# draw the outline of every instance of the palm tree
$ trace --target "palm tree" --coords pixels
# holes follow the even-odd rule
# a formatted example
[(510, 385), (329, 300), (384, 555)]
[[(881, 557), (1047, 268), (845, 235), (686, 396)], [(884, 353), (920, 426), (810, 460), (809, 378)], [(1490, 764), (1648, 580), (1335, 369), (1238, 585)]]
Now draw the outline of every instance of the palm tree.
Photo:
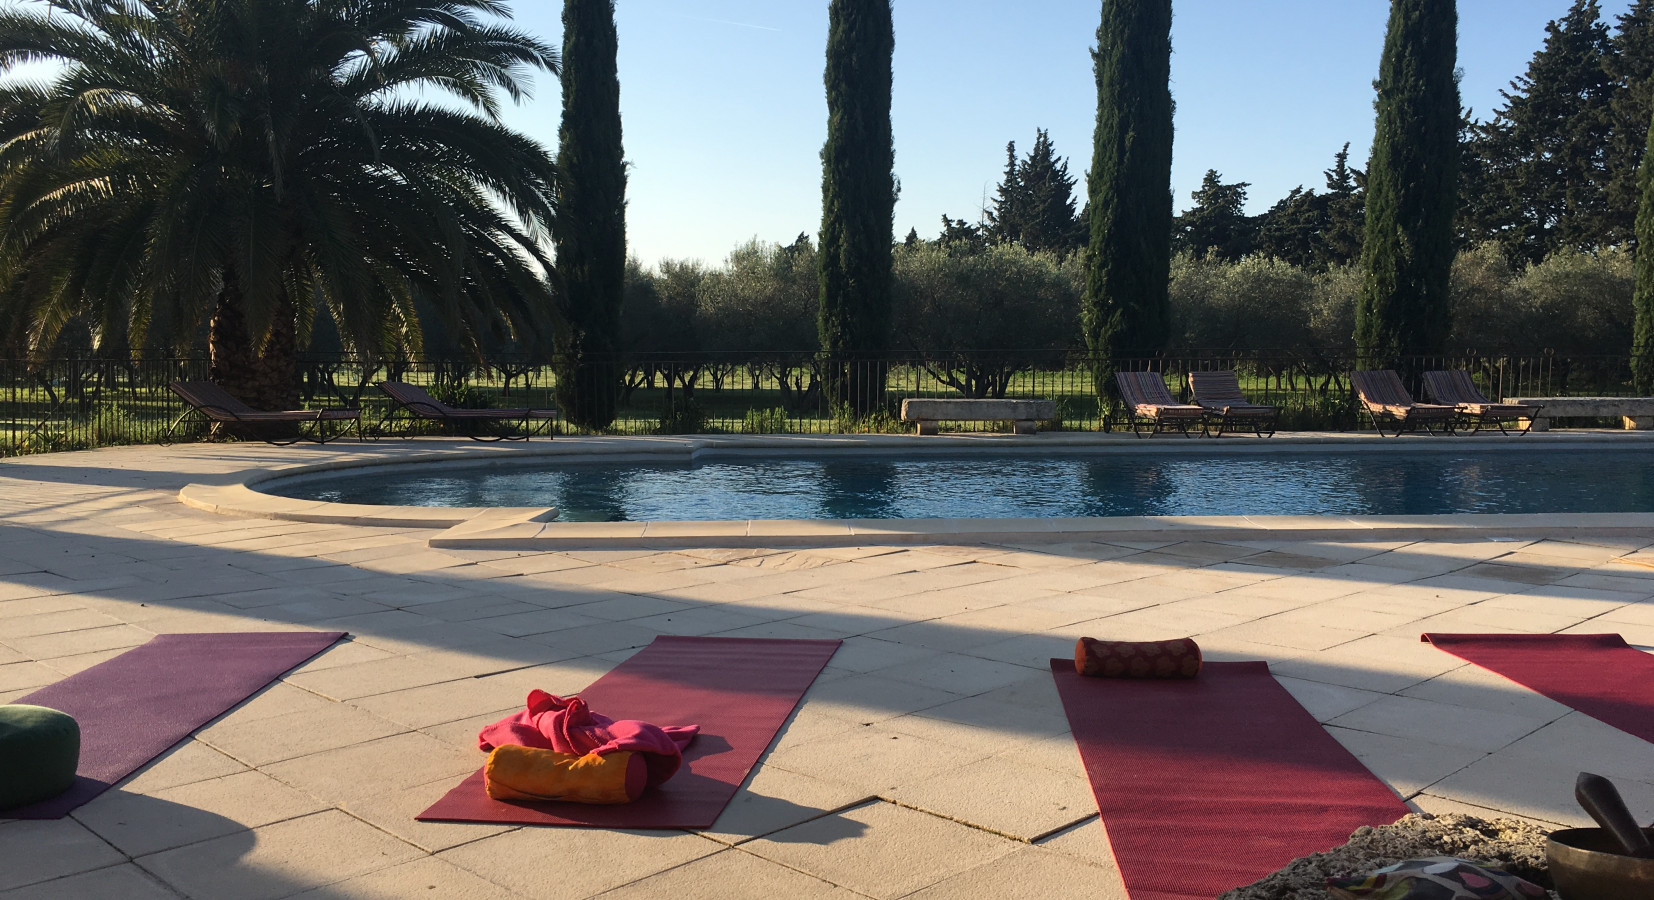
[[(422, 325), (415, 306), (436, 310), (444, 327), (476, 355), (488, 340), (513, 339), (538, 346), (549, 337), (553, 305), (549, 233), (554, 211), (555, 165), (544, 147), (500, 124), (501, 100), (524, 98), (533, 71), (559, 69), (555, 49), (502, 23), (510, 13), (500, 0), (55, 0), (43, 11), (17, 7), (0, 10), (0, 70), (12, 76), (0, 89), (0, 321), (23, 323), (33, 352), (48, 353), (70, 321), (83, 321), (102, 344), (116, 348), (195, 345), (206, 328), (214, 378), (254, 405), (287, 406), (294, 400), (294, 356), (321, 310), (331, 317), (348, 349), (370, 356), (418, 350)], [(46, 64), (49, 78), (27, 82), (24, 64)]]

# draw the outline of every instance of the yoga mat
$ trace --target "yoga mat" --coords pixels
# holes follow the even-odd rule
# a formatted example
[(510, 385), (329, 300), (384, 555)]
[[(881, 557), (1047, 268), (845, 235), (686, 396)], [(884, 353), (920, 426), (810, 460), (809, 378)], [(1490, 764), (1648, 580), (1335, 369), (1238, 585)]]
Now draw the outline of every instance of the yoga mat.
[(1357, 827), (1390, 824), (1410, 812), (1400, 799), (1330, 735), (1270, 674), (1265, 662), (1207, 662), (1198, 678), (1183, 680), (1110, 679), (1078, 676), (1072, 659), (1052, 659), (1051, 668), (1123, 880), (1133, 900), (1205, 900), (1268, 875), (1294, 859), (1344, 844)]
[(1619, 634), (1426, 634), (1421, 639), (1443, 650), (1641, 739), (1654, 743), (1654, 656), (1633, 648)]
[(564, 825), (638, 829), (710, 828), (838, 646), (840, 641), (662, 636), (579, 693), (593, 711), (616, 719), (636, 719), (660, 725), (701, 725), (701, 729), (684, 754), (684, 765), (673, 778), (633, 803), (615, 806), (595, 806), (562, 802), (503, 802), (487, 797), (481, 769), (416, 818), (422, 821), (476, 822), (531, 825)]
[(345, 632), (234, 633), (166, 634), (15, 701), (57, 709), (74, 716), (81, 728), (81, 751), (76, 783), (63, 795), (20, 808), (0, 812), (0, 819), (57, 819), (97, 796), (203, 726), (341, 639)]

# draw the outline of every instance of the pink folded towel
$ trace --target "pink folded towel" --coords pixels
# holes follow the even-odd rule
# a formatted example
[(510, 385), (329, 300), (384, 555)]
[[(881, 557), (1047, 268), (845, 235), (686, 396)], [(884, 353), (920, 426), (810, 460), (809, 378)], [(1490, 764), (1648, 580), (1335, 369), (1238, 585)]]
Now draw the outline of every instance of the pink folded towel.
[(661, 726), (635, 720), (614, 720), (591, 711), (580, 697), (561, 698), (536, 689), (528, 696), (525, 710), (483, 728), (478, 736), (480, 750), (488, 753), (498, 746), (517, 745), (579, 756), (594, 754), (601, 756), (620, 751), (642, 753), (647, 766), (649, 786), (659, 785), (672, 777), (681, 765), (682, 753), (699, 730), (699, 725)]

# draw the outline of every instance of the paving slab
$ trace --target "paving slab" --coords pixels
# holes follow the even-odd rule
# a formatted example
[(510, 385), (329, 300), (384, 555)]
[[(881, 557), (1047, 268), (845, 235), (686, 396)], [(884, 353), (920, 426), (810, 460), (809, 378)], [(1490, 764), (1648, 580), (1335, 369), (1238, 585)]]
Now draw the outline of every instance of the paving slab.
[(894, 900), (1005, 856), (1019, 848), (1019, 843), (941, 818), (880, 801), (814, 820), (744, 845), (743, 850), (878, 900)]
[(52, 880), (0, 893), (4, 900), (113, 900), (179, 900), (180, 895), (134, 864), (124, 863), (80, 874)]
[(75, 819), (37, 821), (0, 821), (0, 890), (21, 887), (116, 865), (126, 861), (126, 857)]
[(274, 900), (417, 859), (423, 852), (341, 812), (332, 810), (145, 856), (134, 861), (177, 891), (192, 897), (234, 897), (238, 900)]
[(436, 859), (447, 861), (532, 900), (571, 900), (593, 896), (721, 851), (725, 846), (697, 835), (670, 831), (630, 831), (576, 828), (524, 828), (466, 844), (439, 854)]
[(601, 894), (602, 900), (656, 900), (669, 897), (675, 900), (773, 900), (777, 898), (798, 898), (802, 900), (852, 900), (861, 896), (819, 879), (739, 850), (725, 850)]

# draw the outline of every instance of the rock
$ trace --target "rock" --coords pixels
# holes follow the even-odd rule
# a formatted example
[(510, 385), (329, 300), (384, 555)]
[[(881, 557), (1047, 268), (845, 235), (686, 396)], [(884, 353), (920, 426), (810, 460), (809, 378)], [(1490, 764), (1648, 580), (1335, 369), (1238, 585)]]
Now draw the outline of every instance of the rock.
[(1459, 814), (1439, 815), (1425, 814), (1410, 815), (1391, 825), (1359, 828), (1344, 846), (1299, 859), (1255, 883), (1222, 893), (1217, 900), (1328, 900), (1325, 878), (1362, 875), (1405, 860), (1438, 856), (1454, 857), (1501, 869), (1549, 889), (1553, 886), (1546, 866), (1545, 845), (1547, 830), (1513, 819), (1486, 820)]

